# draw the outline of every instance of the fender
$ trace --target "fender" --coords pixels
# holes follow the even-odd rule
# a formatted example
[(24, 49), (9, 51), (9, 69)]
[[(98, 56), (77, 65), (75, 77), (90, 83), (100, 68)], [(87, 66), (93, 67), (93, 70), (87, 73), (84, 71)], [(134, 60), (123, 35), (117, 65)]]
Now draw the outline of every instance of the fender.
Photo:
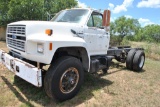
[[(85, 49), (86, 50), (89, 62), (88, 66), (88, 70), (89, 72), (90, 60), (90, 54), (88, 50), (87, 45), (83, 38), (76, 37), (72, 36), (66, 36), (60, 37), (55, 35), (53, 36), (49, 36), (45, 34), (35, 33), (37, 34), (28, 35), (26, 41), (26, 53), (21, 53), (22, 57), (23, 57), (30, 60), (38, 62), (47, 64), (51, 64), (52, 59), (57, 49), (65, 47), (81, 47)], [(37, 45), (38, 43), (43, 44), (44, 48), (44, 53), (42, 54), (38, 53), (37, 50)], [(52, 46), (52, 50), (49, 50), (49, 46), (51, 42)]]

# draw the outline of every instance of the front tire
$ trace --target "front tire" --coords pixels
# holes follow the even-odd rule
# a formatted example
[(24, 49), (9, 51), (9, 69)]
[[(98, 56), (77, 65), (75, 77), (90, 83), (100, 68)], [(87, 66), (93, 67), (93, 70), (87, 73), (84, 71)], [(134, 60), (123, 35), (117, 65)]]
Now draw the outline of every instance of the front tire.
[(67, 100), (72, 98), (78, 93), (83, 82), (84, 77), (84, 73), (82, 65), (79, 59), (78, 59), (74, 57), (66, 56), (67, 57), (62, 57), (57, 60), (52, 67), (52, 64), (46, 74), (45, 79), (45, 85), (44, 83), (45, 90), (48, 96), (52, 98), (54, 98), (54, 97), (60, 101), (62, 101)]

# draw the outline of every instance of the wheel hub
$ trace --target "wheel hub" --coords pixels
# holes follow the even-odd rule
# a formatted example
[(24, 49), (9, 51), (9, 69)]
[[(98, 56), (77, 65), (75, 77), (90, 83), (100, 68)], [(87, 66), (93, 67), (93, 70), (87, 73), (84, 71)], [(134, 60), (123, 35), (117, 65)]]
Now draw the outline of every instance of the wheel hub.
[(69, 81), (69, 82), (72, 86), (75, 82), (73, 78), (72, 77)]
[(141, 68), (143, 66), (145, 58), (143, 57), (145, 56), (141, 56), (139, 66)]
[(59, 86), (62, 93), (69, 93), (74, 90), (77, 85), (77, 84), (79, 80), (79, 73), (77, 69), (73, 67), (72, 67), (68, 69), (62, 74), (60, 81), (60, 86)]

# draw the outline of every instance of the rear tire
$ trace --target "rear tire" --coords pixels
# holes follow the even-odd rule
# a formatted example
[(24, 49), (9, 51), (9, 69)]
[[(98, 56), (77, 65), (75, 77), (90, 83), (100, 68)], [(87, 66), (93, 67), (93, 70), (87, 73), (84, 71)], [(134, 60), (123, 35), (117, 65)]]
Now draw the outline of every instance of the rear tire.
[(131, 49), (128, 53), (126, 61), (126, 65), (127, 69), (132, 70), (133, 70), (133, 59), (136, 52), (136, 49)]
[(57, 60), (54, 64), (54, 66), (51, 65), (49, 69), (46, 74), (45, 79), (45, 90), (48, 96), (52, 98), (54, 98), (54, 97), (60, 101), (62, 101), (67, 100), (72, 98), (78, 93), (83, 82), (84, 77), (84, 73), (82, 65), (79, 59), (78, 59), (74, 57), (66, 56), (67, 57), (62, 57)]
[(138, 50), (135, 55), (133, 61), (133, 70), (138, 72), (141, 71), (144, 65), (145, 60), (145, 56), (144, 51), (140, 50)]

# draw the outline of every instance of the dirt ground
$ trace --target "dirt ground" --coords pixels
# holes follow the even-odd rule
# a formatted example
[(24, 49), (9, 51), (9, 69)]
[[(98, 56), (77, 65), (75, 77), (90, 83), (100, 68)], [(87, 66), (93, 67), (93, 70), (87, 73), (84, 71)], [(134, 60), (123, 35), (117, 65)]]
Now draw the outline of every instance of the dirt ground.
[[(159, 107), (160, 105), (160, 100), (159, 102), (160, 96), (160, 61), (158, 61), (152, 60), (147, 58), (145, 64), (144, 68), (142, 72), (138, 73), (131, 71), (130, 71), (125, 68), (125, 64), (121, 64), (115, 61), (113, 65), (110, 68), (107, 74), (103, 75), (100, 71), (98, 74), (85, 74), (85, 80), (83, 85), (78, 95), (70, 100), (63, 102), (59, 102), (55, 100), (51, 100), (45, 93), (45, 92), (42, 86), (42, 88), (37, 88), (16, 76), (5, 68), (1, 63), (0, 66), (0, 107), (41, 107), (43, 106), (50, 107), (62, 106), (67, 107), (73, 106), (82, 107), (138, 107)], [(7, 51), (6, 45), (5, 42), (0, 42), (0, 49), (3, 49)]]

